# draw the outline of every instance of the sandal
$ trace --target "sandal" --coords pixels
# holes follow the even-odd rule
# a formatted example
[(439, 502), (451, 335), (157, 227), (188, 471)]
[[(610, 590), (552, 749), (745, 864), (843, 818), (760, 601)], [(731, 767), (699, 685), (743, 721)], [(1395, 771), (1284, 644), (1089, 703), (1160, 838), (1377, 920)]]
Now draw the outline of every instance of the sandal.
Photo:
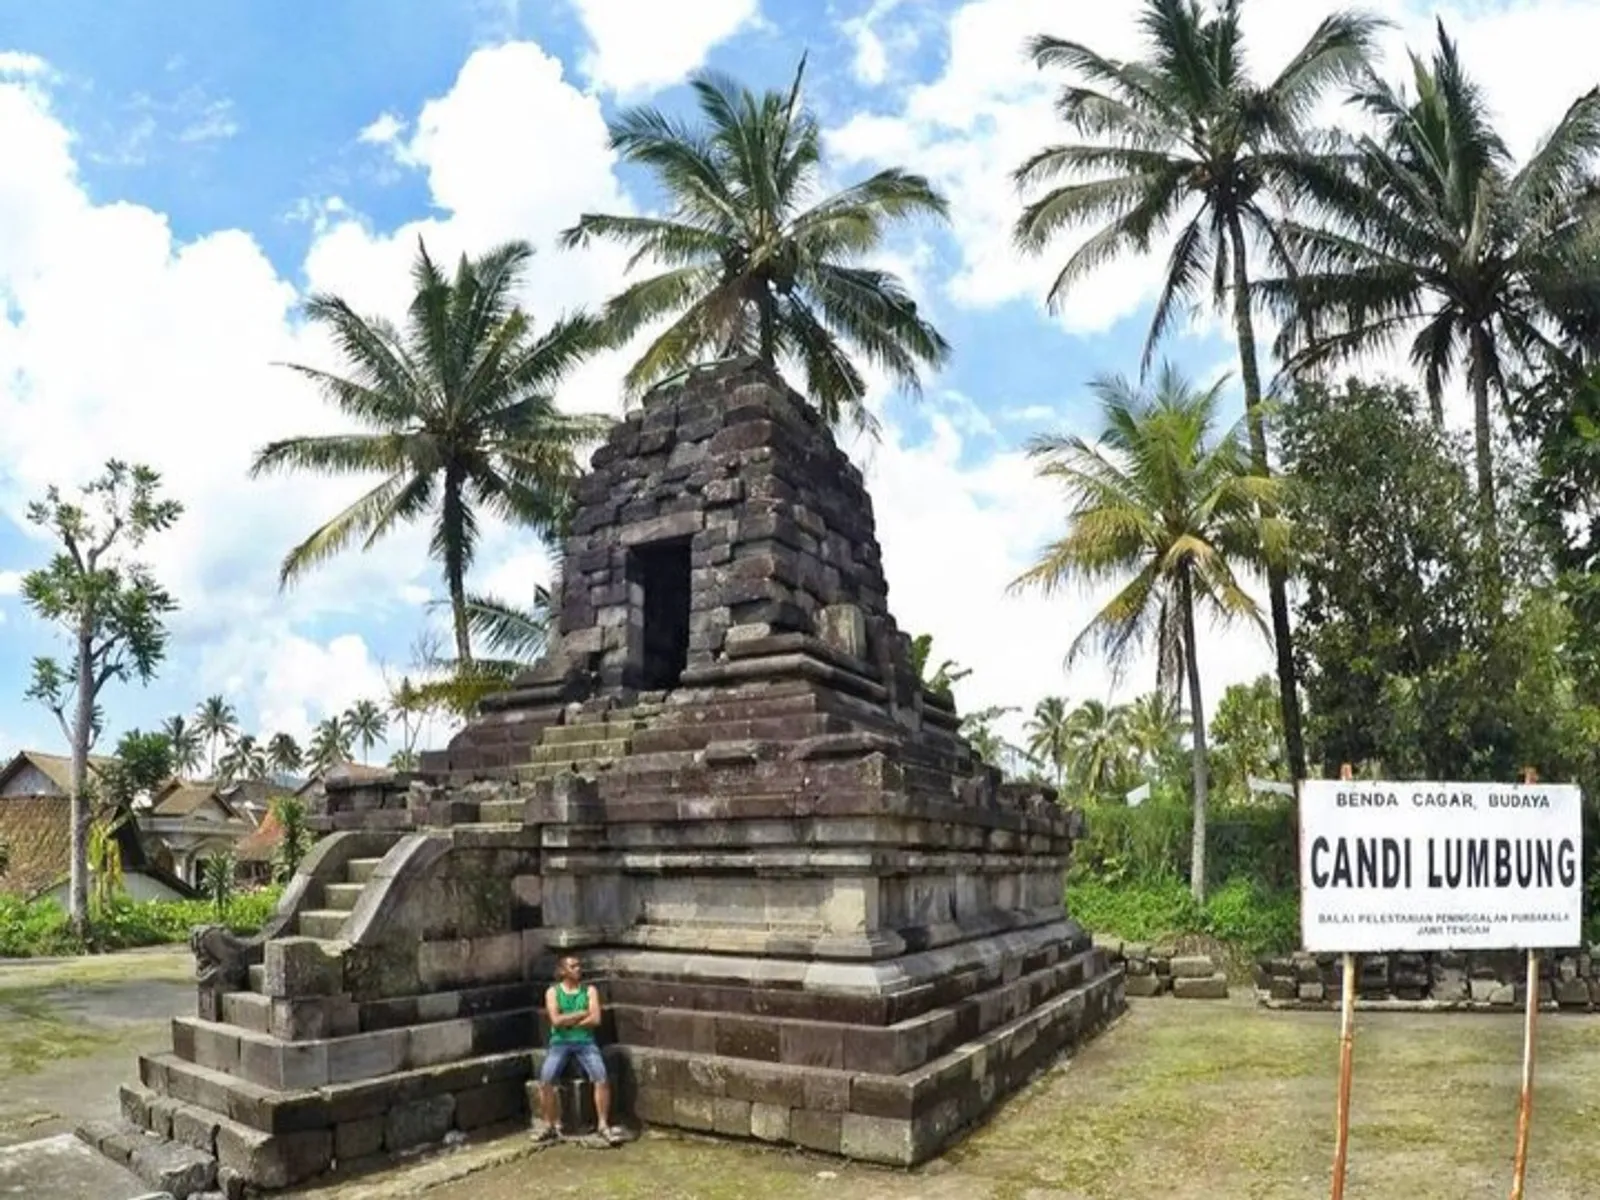
[(560, 1142), (561, 1136), (558, 1127), (540, 1121), (533, 1131), (532, 1139), (535, 1144), (546, 1144)]
[(599, 1131), (602, 1138), (611, 1146), (617, 1146), (623, 1144), (627, 1139), (626, 1131), (618, 1126), (613, 1125), (603, 1128)]

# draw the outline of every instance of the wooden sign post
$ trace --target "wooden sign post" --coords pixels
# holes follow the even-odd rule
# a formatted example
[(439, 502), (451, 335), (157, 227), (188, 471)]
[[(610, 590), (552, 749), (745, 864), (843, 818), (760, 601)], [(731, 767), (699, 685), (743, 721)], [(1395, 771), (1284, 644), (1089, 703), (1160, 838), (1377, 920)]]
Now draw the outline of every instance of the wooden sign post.
[[(1356, 966), (1354, 953), (1345, 952), (1342, 957), (1341, 981), (1342, 997), (1340, 1051), (1337, 1098), (1335, 1155), (1331, 1189), (1331, 1200), (1343, 1200), (1346, 1174), (1353, 1062), (1354, 1017), (1356, 990)], [(1342, 764), (1339, 779), (1347, 781), (1352, 778), (1351, 764)]]
[[(1523, 1200), (1531, 1117), (1536, 1021), (1539, 1004), (1539, 975), (1537, 950), (1531, 948), (1527, 951), (1524, 1050), (1519, 1104), (1513, 1184), (1511, 1194), (1512, 1200)], [(1524, 770), (1524, 782), (1531, 785), (1537, 782), (1537, 773), (1531, 766)]]

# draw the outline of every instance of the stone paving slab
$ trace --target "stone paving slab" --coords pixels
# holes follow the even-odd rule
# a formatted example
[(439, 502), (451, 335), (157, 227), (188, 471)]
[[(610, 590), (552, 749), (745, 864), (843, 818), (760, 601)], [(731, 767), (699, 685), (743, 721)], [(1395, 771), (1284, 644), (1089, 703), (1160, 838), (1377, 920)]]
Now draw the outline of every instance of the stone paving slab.
[(127, 1169), (117, 1165), (71, 1134), (68, 1133), (0, 1148), (0, 1197), (19, 1200), (130, 1200), (151, 1196), (150, 1187)]

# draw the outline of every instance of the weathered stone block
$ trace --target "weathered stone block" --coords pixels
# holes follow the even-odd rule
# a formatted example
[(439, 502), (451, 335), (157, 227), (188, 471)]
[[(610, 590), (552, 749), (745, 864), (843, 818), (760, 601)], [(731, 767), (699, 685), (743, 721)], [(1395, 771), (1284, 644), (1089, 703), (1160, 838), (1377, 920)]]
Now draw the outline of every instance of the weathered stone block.
[(750, 1110), (750, 1134), (760, 1140), (770, 1142), (787, 1142), (791, 1140), (790, 1129), (790, 1110), (787, 1106), (759, 1103), (752, 1103)]
[(1500, 986), (1494, 979), (1474, 978), (1469, 983), (1470, 997), (1472, 1001), (1480, 1003), (1490, 1003)]
[(214, 1156), (219, 1118), (217, 1114), (189, 1105), (179, 1105), (172, 1111), (170, 1139)]
[(915, 1158), (912, 1121), (898, 1120), (847, 1113), (841, 1117), (840, 1151), (845, 1157), (883, 1163), (912, 1164)]
[(370, 1117), (341, 1123), (334, 1128), (334, 1158), (340, 1164), (377, 1155), (383, 1150), (385, 1123), (384, 1117)]
[(518, 1081), (507, 1079), (493, 1082), (456, 1093), (454, 1124), (458, 1129), (469, 1130), (525, 1116), (524, 1087)]
[(1172, 958), (1169, 971), (1174, 979), (1207, 979), (1213, 976), (1216, 970), (1215, 966), (1209, 956), (1202, 955), (1198, 956), (1181, 956)]
[(1299, 983), (1297, 998), (1303, 1002), (1322, 1002), (1325, 997), (1325, 986), (1320, 982)]
[(673, 1123), (681, 1128), (705, 1132), (711, 1132), (715, 1126), (715, 1098), (710, 1096), (689, 1094), (676, 1094), (672, 1102)]
[(1130, 997), (1143, 998), (1158, 996), (1166, 990), (1167, 979), (1153, 974), (1131, 975), (1125, 979), (1125, 994)]
[(809, 1109), (796, 1109), (791, 1114), (791, 1140), (802, 1147), (832, 1154), (839, 1154), (843, 1114), (836, 1112), (821, 1112)]
[(150, 1118), (150, 1104), (158, 1099), (155, 1093), (141, 1085), (131, 1084), (124, 1084), (119, 1087), (119, 1106), (123, 1119), (137, 1128), (149, 1129), (151, 1125)]
[(208, 1154), (183, 1144), (150, 1140), (134, 1146), (127, 1160), (128, 1167), (151, 1187), (176, 1196), (187, 1196), (210, 1189), (216, 1181), (217, 1162)]
[(232, 1171), (256, 1188), (267, 1189), (284, 1188), (326, 1171), (331, 1164), (333, 1156), (333, 1134), (330, 1129), (282, 1135), (266, 1134), (229, 1122), (220, 1122), (217, 1134), (217, 1168)]
[(451, 1094), (430, 1096), (394, 1106), (385, 1116), (384, 1146), (387, 1151), (393, 1152), (442, 1140), (451, 1127), (454, 1115), (455, 1097)]
[(1226, 974), (1216, 973), (1206, 978), (1198, 978), (1190, 976), (1175, 976), (1173, 980), (1173, 995), (1180, 999), (1225, 999), (1228, 995), (1228, 980)]
[(312, 938), (288, 937), (269, 940), (264, 948), (264, 993), (274, 997), (289, 997), (331, 995), (343, 991), (343, 965), (338, 952), (327, 943)]
[(397, 1071), (405, 1064), (408, 1044), (407, 1032), (403, 1030), (386, 1030), (337, 1039), (326, 1043), (328, 1083), (336, 1084), (377, 1077)]
[(451, 1021), (439, 1021), (410, 1028), (408, 1046), (405, 1057), (409, 1067), (421, 1067), (452, 1061), (466, 1057), (471, 1053), (473, 1044), (473, 1023), (471, 1019), (459, 1019)]
[(752, 1104), (748, 1101), (731, 1099), (724, 1097), (718, 1097), (713, 1099), (713, 1129), (716, 1133), (729, 1136), (747, 1137), (751, 1136)]

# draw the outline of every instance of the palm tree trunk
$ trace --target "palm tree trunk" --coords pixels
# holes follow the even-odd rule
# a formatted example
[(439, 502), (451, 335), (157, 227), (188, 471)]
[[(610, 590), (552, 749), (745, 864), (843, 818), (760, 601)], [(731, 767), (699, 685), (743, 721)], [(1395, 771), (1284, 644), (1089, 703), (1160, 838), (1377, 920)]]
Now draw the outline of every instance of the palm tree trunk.
[(760, 357), (767, 365), (775, 368), (776, 340), (776, 316), (770, 286), (761, 281), (757, 298), (760, 342)]
[(444, 488), (441, 517), (447, 585), (452, 611), (458, 670), (471, 665), (470, 635), (465, 595), (464, 576), (465, 569), (463, 547), (461, 541), (464, 529), (464, 515), (460, 480), (447, 472)]
[(1488, 334), (1481, 329), (1474, 329), (1471, 340), (1469, 370), (1474, 410), (1474, 438), (1475, 468), (1481, 543), (1488, 590), (1492, 600), (1492, 612), (1499, 613), (1499, 583), (1501, 575), (1493, 465), (1492, 430), (1488, 365), (1492, 351)]
[[(1243, 231), (1236, 216), (1229, 223), (1232, 258), (1234, 313), (1252, 461), (1255, 471), (1263, 477), (1271, 475), (1263, 412), (1261, 408), (1262, 396), (1250, 300), (1248, 272)], [(1267, 574), (1278, 687), (1286, 754), (1294, 782), (1306, 778), (1306, 762), (1287, 594), (1287, 573), (1281, 564), (1268, 563)]]
[(1190, 568), (1185, 564), (1180, 577), (1182, 615), (1190, 702), (1194, 713), (1192, 750), (1194, 807), (1191, 860), (1191, 891), (1197, 902), (1204, 903), (1206, 886), (1206, 818), (1208, 797), (1207, 752), (1200, 679), (1196, 656), (1196, 641)]

